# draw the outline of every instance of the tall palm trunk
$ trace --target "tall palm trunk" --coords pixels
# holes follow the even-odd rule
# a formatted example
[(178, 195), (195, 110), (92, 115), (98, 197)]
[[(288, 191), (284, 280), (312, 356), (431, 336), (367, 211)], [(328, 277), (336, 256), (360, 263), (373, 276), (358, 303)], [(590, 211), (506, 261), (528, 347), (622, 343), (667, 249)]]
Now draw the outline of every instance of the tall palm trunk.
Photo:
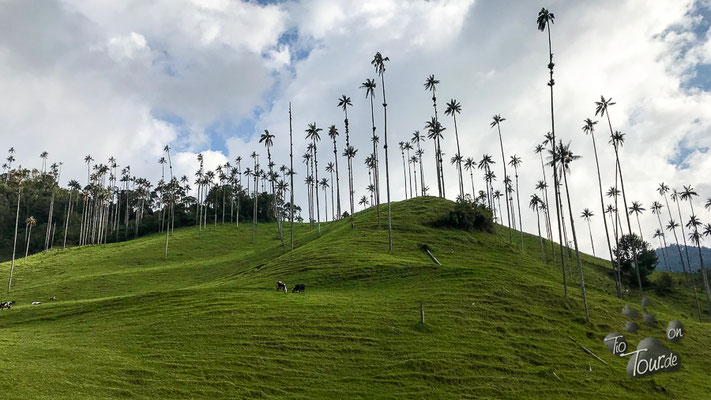
[[(504, 149), (502, 137), (500, 129), (500, 125), (501, 124), (497, 123), (497, 129), (500, 141), (500, 145), (503, 165), (504, 178), (504, 182), (506, 182), (508, 177), (506, 167), (506, 162)], [(509, 197), (507, 191), (506, 184), (504, 184), (504, 189), (506, 201), (507, 219), (509, 231), (509, 237), (510, 243), (512, 243), (511, 220), (509, 208)]]
[[(353, 174), (352, 157), (346, 154), (347, 160), (348, 173), (349, 187), (350, 211), (349, 217), (351, 228), (354, 228), (353, 216), (354, 212), (355, 205), (354, 201)], [(347, 112), (347, 107), (344, 107), (344, 113), (345, 117), (344, 121), (346, 136), (346, 150), (350, 149), (349, 132), (349, 122)]]
[[(690, 273), (693, 273), (691, 269), (691, 265), (686, 238), (686, 234), (684, 229), (684, 225), (681, 211), (678, 199), (673, 199), (673, 200), (676, 204), (678, 212), (681, 231), (683, 240), (685, 253), (687, 261), (687, 265)], [(693, 280), (693, 276), (692, 274), (692, 278)]]
[(294, 248), (294, 193), (295, 189), (293, 175), (294, 177), (293, 154), (293, 139), (292, 120), (292, 116), (291, 101), (289, 104), (289, 120), (290, 142), (290, 208), (290, 242), (291, 250), (295, 249)]
[(664, 229), (660, 216), (660, 212), (657, 212), (658, 221), (660, 228), (660, 233), (662, 233), (661, 238), (659, 239), (661, 243), (659, 244), (663, 244), (662, 251), (665, 262), (668, 272), (671, 272), (671, 268), (669, 263), (668, 260), (667, 253), (666, 251), (668, 246), (665, 237), (664, 233), (663, 235)]
[(573, 240), (575, 248), (576, 257), (577, 265), (579, 273), (579, 281), (585, 312), (586, 322), (589, 322), (590, 318), (587, 304), (585, 284), (584, 283), (584, 277), (580, 259), (579, 250), (572, 209), (570, 198), (566, 172), (564, 168), (562, 172), (564, 180), (567, 201), (570, 219), (571, 227), (571, 232), (573, 236)]
[(458, 136), (458, 131), (456, 117), (456, 112), (452, 113), (454, 123), (455, 131), (455, 135), (457, 147), (457, 166), (459, 177), (459, 182), (460, 196), (463, 201), (464, 199), (464, 187), (462, 174), (461, 155), (460, 146)]
[(516, 193), (517, 201), (519, 225), (520, 229), (521, 249), (524, 250), (523, 233), (522, 221), (521, 212), (520, 202), (519, 187), (519, 177), (517, 167), (513, 167), (515, 168), (515, 173)]
[(49, 249), (51, 241), (50, 239), (51, 233), (51, 229), (53, 217), (54, 202), (55, 198), (55, 194), (54, 181), (52, 183), (52, 192), (49, 210), (49, 214), (48, 218), (46, 235), (45, 238), (45, 243), (44, 250), (46, 251)]
[(418, 138), (417, 142), (418, 150), (417, 154), (418, 156), (418, 161), (420, 168), (420, 189), (423, 197), (424, 195), (425, 197), (425, 188), (424, 173), (424, 169), (422, 163), (422, 153), (421, 148), (420, 141)]
[[(619, 156), (618, 145), (615, 142), (614, 147), (616, 159), (617, 168), (617, 172), (619, 175), (620, 183), (622, 190), (623, 202), (627, 224), (628, 232), (631, 236), (632, 233), (630, 220), (628, 212), (625, 212), (628, 210), (626, 198), (626, 194)], [(642, 283), (639, 268), (638, 258), (636, 249), (632, 248), (633, 254), (634, 264), (638, 281), (639, 289), (641, 293), (643, 290)], [(612, 134), (611, 122), (610, 121), (609, 110), (607, 113), (607, 117), (610, 129)]]
[(387, 123), (387, 108), (386, 95), (384, 81), (384, 73), (381, 73), (381, 85), (383, 97), (384, 121), (384, 146), (386, 169), (386, 186), (388, 210), (388, 247), (389, 251), (392, 251), (392, 224), (391, 209), (390, 188), (389, 171), (388, 148)]
[(377, 220), (378, 226), (380, 226), (380, 194), (379, 179), (378, 164), (377, 155), (378, 155), (376, 139), (376, 128), (374, 120), (374, 93), (370, 96), (371, 114), (372, 136), (371, 140), (373, 145), (373, 163), (374, 185), (375, 189), (374, 196), (376, 208)]
[(550, 217), (550, 204), (549, 200), (548, 191), (547, 177), (545, 171), (545, 166), (543, 158), (543, 153), (539, 152), (542, 170), (543, 180), (545, 187), (542, 194), (544, 197), (546, 205), (545, 216), (547, 220), (547, 228), (549, 231), (548, 239), (549, 239), (551, 243), (551, 247), (553, 258), (555, 259), (554, 243), (552, 229), (552, 225)]
[(254, 180), (254, 193), (253, 216), (253, 226), (251, 238), (251, 243), (254, 243), (254, 239), (255, 235), (257, 219), (257, 213), (258, 191), (258, 168), (257, 159), (255, 156), (254, 169), (254, 174), (253, 172)]
[[(554, 177), (554, 194), (556, 210), (556, 216), (558, 221), (558, 225), (562, 274), (563, 275), (564, 295), (567, 296), (567, 285), (565, 273), (565, 263), (563, 249), (563, 242), (561, 220), (561, 215), (559, 203), (559, 185), (556, 167), (556, 161), (554, 156), (552, 166)], [(554, 85), (553, 72), (554, 65), (553, 60), (552, 45), (550, 27), (550, 22), (546, 22), (546, 26), (548, 38), (549, 56), (549, 63), (548, 65), (550, 78), (548, 84), (550, 91), (551, 130), (553, 151), (555, 152), (556, 141), (555, 134), (554, 101), (554, 93), (553, 89)]]
[(332, 215), (332, 219), (330, 220), (334, 221), (337, 219), (335, 207), (333, 181), (334, 183), (333, 176), (333, 172), (331, 169), (330, 176), (330, 182), (332, 183), (330, 188), (331, 190), (331, 201)]
[(71, 218), (72, 206), (72, 198), (73, 190), (70, 190), (69, 195), (66, 218), (65, 219), (65, 227), (63, 235), (64, 235), (63, 242), (63, 250), (66, 249), (66, 243), (67, 235), (69, 224)]
[[(340, 184), (338, 164), (338, 157), (337, 152), (336, 137), (334, 136), (333, 140), (334, 148), (333, 153), (334, 151), (334, 158), (336, 174), (336, 181), (335, 179), (336, 187), (336, 196), (337, 204), (335, 208), (336, 209), (335, 218), (333, 219), (340, 219), (342, 215), (341, 209), (340, 188)], [(333, 190), (333, 177), (331, 177), (332, 186), (332, 192)], [(332, 203), (333, 205), (333, 200)]]
[(474, 185), (473, 174), (472, 170), (470, 170), (470, 176), (472, 191), (472, 199), (476, 199), (476, 194)]
[(317, 151), (316, 142), (314, 138), (313, 142), (314, 146), (313, 159), (314, 159), (315, 177), (315, 181), (314, 186), (315, 184), (316, 207), (316, 211), (318, 231), (319, 237), (321, 233), (320, 220), (320, 208), (318, 192), (318, 174)]
[(589, 229), (589, 233), (591, 245), (593, 253), (593, 256), (596, 257), (596, 255), (594, 246), (593, 235), (592, 235), (590, 219), (588, 217), (587, 219), (587, 224)]
[(594, 132), (591, 132), (591, 136), (592, 140), (596, 164), (601, 210), (603, 218), (607, 245), (612, 269), (615, 274), (616, 291), (618, 298), (622, 298), (621, 287), (621, 281), (619, 259), (620, 261), (619, 252), (619, 244), (617, 247), (617, 266), (613, 259), (613, 255), (607, 221), (605, 217), (605, 211), (603, 193), (603, 189), (601, 179), (600, 168)]
[(544, 264), (546, 261), (545, 253), (544, 244), (541, 233), (540, 220), (540, 214), (538, 205), (536, 205), (535, 210), (536, 208), (537, 222), (538, 234), (540, 242), (541, 252), (541, 259)]
[(404, 182), (403, 180), (404, 186), (404, 199), (408, 199), (408, 193), (407, 174), (407, 170), (406, 166), (404, 150), (401, 151), (402, 154), (403, 168), (403, 172)]
[[(20, 182), (20, 186), (18, 190), (18, 195), (16, 213), (16, 219), (14, 235), (13, 248), (12, 258), (11, 265), (9, 280), (8, 285), (8, 294), (11, 290), (12, 278), (13, 277), (15, 261), (16, 249), (17, 240), (17, 236), (19, 221), (19, 216), (20, 204), (22, 192), (22, 187)], [(8, 174), (9, 177), (9, 171)]]

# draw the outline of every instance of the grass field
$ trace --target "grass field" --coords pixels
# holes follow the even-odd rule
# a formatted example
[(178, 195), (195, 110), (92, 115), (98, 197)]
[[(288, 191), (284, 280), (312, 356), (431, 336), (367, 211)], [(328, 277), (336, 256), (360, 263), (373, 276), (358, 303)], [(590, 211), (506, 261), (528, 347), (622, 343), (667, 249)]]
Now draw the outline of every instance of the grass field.
[[(274, 224), (259, 225), (252, 245), (250, 223), (219, 225), (199, 233), (197, 227), (175, 230), (168, 259), (164, 259), (164, 236), (156, 235), (118, 244), (53, 251), (32, 256), (16, 265), (12, 293), (0, 295), (0, 300), (17, 300), (17, 307), (0, 312), (0, 399), (155, 398), (380, 398), (711, 399), (711, 323), (698, 323), (690, 291), (677, 285), (675, 294), (660, 299), (648, 291), (658, 322), (656, 329), (645, 326), (640, 319), (640, 332), (626, 335), (632, 351), (640, 340), (651, 335), (664, 341), (664, 329), (670, 320), (681, 319), (688, 333), (680, 343), (666, 345), (680, 354), (683, 366), (680, 372), (635, 380), (626, 375), (627, 358), (613, 357), (603, 344), (603, 336), (614, 331), (622, 332), (626, 318), (619, 313), (626, 302), (639, 310), (641, 295), (633, 290), (625, 301), (615, 298), (614, 281), (607, 276), (609, 263), (586, 255), (583, 259), (591, 322), (585, 323), (576, 270), (569, 277), (568, 297), (564, 297), (559, 263), (541, 263), (538, 237), (525, 235), (523, 252), (516, 232), (510, 245), (506, 228), (498, 227), (497, 235), (433, 228), (431, 223), (454, 204), (431, 196), (393, 204), (393, 253), (387, 253), (387, 221), (377, 227), (375, 208), (356, 214), (354, 230), (347, 221), (321, 224), (321, 236), (306, 224), (296, 225), (296, 250), (283, 254)], [(274, 291), (276, 280), (307, 285), (305, 294), (285, 294)], [(437, 266), (418, 246), (426, 244), (443, 265)], [(8, 282), (9, 262), (0, 264), (0, 282)], [(605, 360), (606, 365), (582, 351), (580, 343)], [(419, 303), (424, 305), (426, 324), (419, 324)]]

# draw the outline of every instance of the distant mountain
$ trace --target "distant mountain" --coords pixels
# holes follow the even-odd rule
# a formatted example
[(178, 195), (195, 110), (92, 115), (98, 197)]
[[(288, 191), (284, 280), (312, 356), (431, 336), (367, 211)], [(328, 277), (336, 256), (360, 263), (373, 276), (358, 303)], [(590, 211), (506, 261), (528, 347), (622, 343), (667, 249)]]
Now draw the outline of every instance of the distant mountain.
[[(682, 265), (679, 256), (679, 251), (675, 245), (671, 245), (663, 249), (661, 248), (655, 249), (659, 260), (659, 263), (656, 269), (662, 271), (668, 271), (669, 266), (672, 272), (683, 272)], [(687, 246), (688, 254), (692, 272), (698, 272), (700, 268), (700, 262), (697, 247), (693, 246)], [(704, 266), (708, 269), (711, 264), (711, 249), (703, 246), (702, 245), (701, 250), (704, 261)], [(687, 265), (686, 253), (683, 243), (680, 247), (684, 260), (684, 265)], [(666, 258), (668, 265), (665, 260), (662, 250), (666, 253)]]

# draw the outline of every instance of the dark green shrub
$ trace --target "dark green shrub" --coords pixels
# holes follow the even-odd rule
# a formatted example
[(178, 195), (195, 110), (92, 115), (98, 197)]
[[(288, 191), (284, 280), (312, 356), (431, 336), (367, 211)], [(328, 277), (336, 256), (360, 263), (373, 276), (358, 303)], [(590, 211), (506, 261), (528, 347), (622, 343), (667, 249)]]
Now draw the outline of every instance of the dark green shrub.
[(455, 228), (470, 231), (482, 231), (494, 233), (494, 225), (491, 211), (486, 206), (465, 200), (459, 201), (455, 204), (454, 208), (435, 222), (435, 226)]
[(663, 272), (659, 278), (654, 282), (654, 292), (659, 296), (664, 296), (673, 292), (674, 287), (674, 283), (672, 278), (670, 274)]

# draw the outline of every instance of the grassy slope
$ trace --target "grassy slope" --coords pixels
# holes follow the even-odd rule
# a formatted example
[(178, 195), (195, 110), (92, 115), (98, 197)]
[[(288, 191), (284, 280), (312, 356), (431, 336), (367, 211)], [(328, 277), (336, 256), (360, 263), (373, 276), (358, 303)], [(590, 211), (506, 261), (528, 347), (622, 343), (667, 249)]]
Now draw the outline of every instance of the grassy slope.
[[(626, 335), (631, 347), (648, 335), (662, 339), (667, 321), (680, 318), (689, 332), (683, 342), (669, 347), (682, 354), (682, 371), (633, 381), (625, 372), (626, 360), (608, 354), (601, 339), (608, 333), (623, 330), (625, 319), (619, 312), (626, 301), (637, 306), (641, 297), (634, 293), (624, 302), (614, 297), (614, 282), (605, 276), (607, 263), (584, 255), (586, 281), (592, 322), (585, 325), (576, 274), (569, 281), (569, 296), (563, 297), (559, 265), (541, 263), (538, 237), (525, 235), (525, 252), (509, 244), (507, 230), (500, 228), (496, 235), (433, 228), (428, 224), (451, 207), (451, 202), (433, 198), (420, 198), (393, 205), (394, 252), (387, 253), (387, 228), (376, 228), (374, 208), (357, 214), (353, 231), (346, 220), (322, 225), (321, 238), (306, 225), (296, 226), (297, 250), (282, 255), (274, 224), (258, 226), (256, 244), (250, 244), (251, 225), (227, 225), (199, 233), (193, 228), (176, 231), (167, 263), (163, 258), (164, 237), (157, 235), (130, 242), (104, 246), (71, 249), (33, 256), (17, 265), (12, 294), (0, 297), (17, 300), (18, 307), (0, 313), (0, 390), (3, 399), (50, 398), (215, 398), (230, 397), (363, 398), (444, 397), (511, 398), (711, 398), (711, 335), (708, 324), (693, 321), (692, 297), (681, 289), (672, 297), (659, 299), (648, 293), (660, 324), (654, 329), (642, 325), (639, 333)], [(275, 280), (307, 284), (306, 294), (285, 294), (274, 291)], [(606, 360), (607, 366), (582, 351), (567, 334)], [(443, 266), (434, 265), (418, 245), (428, 244)], [(418, 325), (420, 301), (425, 305), (426, 326)], [(60, 301), (31, 307), (30, 301), (43, 301), (55, 295)], [(0, 282), (6, 282), (9, 264), (0, 264)]]

